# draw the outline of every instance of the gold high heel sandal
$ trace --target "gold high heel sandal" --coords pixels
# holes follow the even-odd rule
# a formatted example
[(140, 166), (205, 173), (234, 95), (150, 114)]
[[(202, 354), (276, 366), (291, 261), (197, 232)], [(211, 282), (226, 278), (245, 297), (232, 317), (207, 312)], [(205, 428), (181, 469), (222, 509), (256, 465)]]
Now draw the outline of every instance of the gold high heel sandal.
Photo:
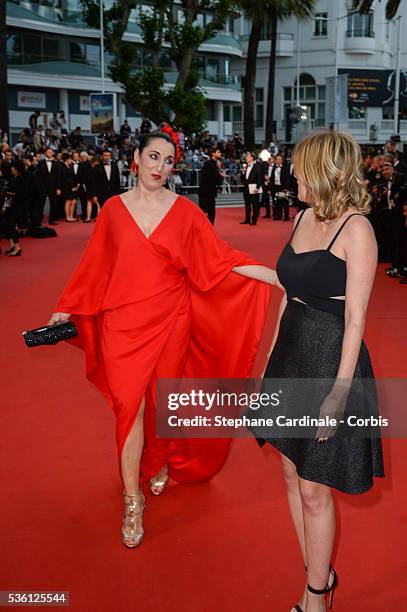
[(169, 479), (168, 471), (168, 467), (166, 464), (159, 472), (150, 479), (150, 486), (151, 492), (155, 495), (161, 495), (164, 491)]
[(145, 504), (145, 497), (141, 491), (135, 494), (130, 495), (123, 491), (125, 508), (122, 526), (122, 541), (125, 546), (132, 548), (137, 546), (142, 542), (144, 534), (143, 523), (142, 521)]

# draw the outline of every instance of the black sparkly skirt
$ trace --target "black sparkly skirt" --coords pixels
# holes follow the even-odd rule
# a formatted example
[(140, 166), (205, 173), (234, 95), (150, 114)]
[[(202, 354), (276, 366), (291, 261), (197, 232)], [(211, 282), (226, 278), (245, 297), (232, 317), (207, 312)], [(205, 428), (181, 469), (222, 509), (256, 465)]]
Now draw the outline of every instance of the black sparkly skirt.
[[(367, 491), (373, 484), (373, 477), (384, 477), (382, 446), (379, 432), (375, 431), (373, 435), (360, 435), (358, 428), (348, 428), (345, 435), (340, 435), (337, 431), (327, 442), (320, 444), (315, 437), (293, 437), (273, 436), (273, 431), (251, 425), (250, 429), (261, 446), (268, 442), (294, 463), (301, 478), (329, 486), (346, 493), (357, 494)], [(265, 373), (265, 379), (335, 379), (339, 368), (344, 330), (344, 320), (343, 316), (315, 309), (295, 300), (289, 300), (281, 319), (278, 336)], [(374, 375), (367, 347), (362, 340), (360, 352), (353, 379), (367, 379), (374, 384)], [(266, 410), (261, 409), (256, 412), (256, 417), (267, 416)], [(374, 413), (378, 414), (377, 405), (372, 407)], [(360, 401), (358, 401), (358, 409), (360, 415)]]

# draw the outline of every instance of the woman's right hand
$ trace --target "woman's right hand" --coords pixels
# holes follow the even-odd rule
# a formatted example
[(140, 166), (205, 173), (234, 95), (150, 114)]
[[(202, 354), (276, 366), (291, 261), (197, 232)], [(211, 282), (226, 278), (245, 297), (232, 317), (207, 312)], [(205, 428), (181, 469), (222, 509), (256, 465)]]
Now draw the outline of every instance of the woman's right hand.
[(66, 322), (68, 321), (71, 315), (67, 313), (58, 312), (54, 312), (51, 317), (47, 324), (48, 325), (53, 325)]

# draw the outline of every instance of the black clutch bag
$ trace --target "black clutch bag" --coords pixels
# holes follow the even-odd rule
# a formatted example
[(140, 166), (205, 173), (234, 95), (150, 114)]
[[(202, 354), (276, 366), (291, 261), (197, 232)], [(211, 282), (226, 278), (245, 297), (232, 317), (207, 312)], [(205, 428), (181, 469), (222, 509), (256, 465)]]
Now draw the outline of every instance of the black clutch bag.
[(77, 329), (71, 321), (46, 326), (22, 332), (23, 337), (26, 344), (29, 347), (44, 345), (53, 345), (63, 340), (65, 340), (78, 335)]

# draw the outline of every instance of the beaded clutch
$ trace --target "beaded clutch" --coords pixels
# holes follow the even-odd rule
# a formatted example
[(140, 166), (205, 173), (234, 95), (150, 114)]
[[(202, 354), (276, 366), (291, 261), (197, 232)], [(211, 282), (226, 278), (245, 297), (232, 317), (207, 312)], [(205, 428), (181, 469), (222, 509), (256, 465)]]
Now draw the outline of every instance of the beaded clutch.
[(78, 335), (77, 329), (71, 321), (50, 325), (22, 332), (23, 337), (26, 344), (29, 347), (44, 345), (52, 345)]

